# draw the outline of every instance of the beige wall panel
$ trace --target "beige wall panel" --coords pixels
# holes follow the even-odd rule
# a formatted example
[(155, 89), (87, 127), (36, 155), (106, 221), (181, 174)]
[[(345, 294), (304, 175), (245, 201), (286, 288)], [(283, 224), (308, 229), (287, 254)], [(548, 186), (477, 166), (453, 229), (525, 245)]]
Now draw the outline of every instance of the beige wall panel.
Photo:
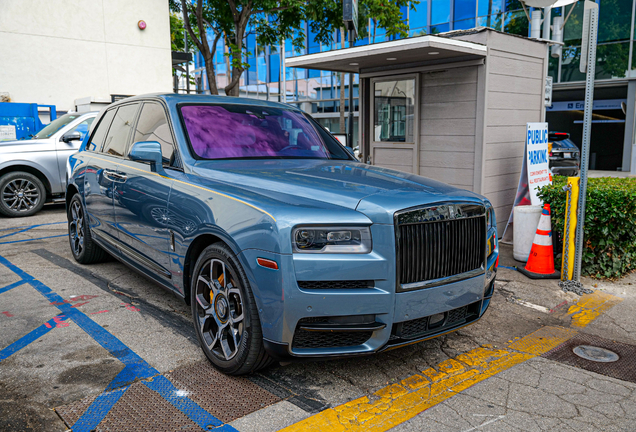
[[(422, 136), (442, 136), (451, 135), (458, 136), (456, 135), (474, 136), (475, 130), (475, 119), (464, 119), (460, 120), (448, 119), (432, 119), (430, 120), (422, 121), (420, 127)], [(423, 138), (424, 141), (427, 138)]]
[(474, 136), (454, 136), (421, 136), (420, 148), (427, 151), (450, 152), (474, 152), (475, 140)]
[(543, 88), (543, 79), (535, 79), (503, 75), (499, 75), (495, 73), (491, 73), (489, 90), (502, 91), (514, 94), (542, 94)]
[[(105, 38), (107, 42), (148, 47), (163, 48), (170, 47), (170, 31), (168, 2), (164, 0), (104, 0), (103, 6), (105, 26)], [(144, 20), (148, 26), (142, 32), (138, 27), (138, 20)]]
[(515, 173), (520, 174), (523, 158), (523, 156), (510, 158), (486, 160), (484, 168), (484, 177), (491, 177), (497, 175), (499, 175)]
[(420, 152), (420, 171), (423, 172), (426, 168), (424, 167), (433, 167), (435, 168), (440, 167), (457, 168), (472, 169), (474, 162), (474, 152), (441, 152), (424, 150)]
[[(490, 62), (490, 67), (493, 74), (502, 75), (507, 75), (516, 77), (535, 78), (541, 76), (543, 71), (543, 64), (530, 62), (523, 60), (493, 56), (491, 56), (488, 61)], [(493, 90), (497, 88), (497, 83), (494, 83), (494, 86)]]
[(421, 167), (420, 171), (420, 175), (426, 177), (449, 184), (459, 185), (464, 188), (471, 189), (473, 182), (473, 170), (471, 169), (446, 168), (440, 167), (436, 168), (426, 167)]
[(407, 148), (373, 147), (373, 164), (381, 166), (385, 164), (396, 165), (405, 165), (411, 166), (413, 161), (413, 149)]
[(439, 71), (422, 73), (422, 87), (444, 85), (453, 85), (458, 84), (473, 83), (477, 81), (477, 74), (476, 67), (472, 66), (473, 67), (459, 68), (455, 68)]
[(474, 119), (476, 114), (476, 104), (473, 100), (469, 102), (441, 103), (426, 103), (421, 105), (421, 117), (422, 121), (426, 121), (428, 119)]
[(489, 36), (488, 45), (490, 50), (494, 50), (508, 52), (516, 54), (522, 54), (528, 57), (532, 57), (541, 59), (546, 57), (546, 44), (526, 39), (511, 37), (508, 35), (491, 32)]
[(517, 110), (489, 109), (488, 111), (487, 126), (526, 126), (526, 123), (531, 122), (539, 122), (541, 113), (537, 110)]
[(484, 195), (495, 192), (508, 189), (512, 187), (516, 187), (518, 184), (519, 176), (519, 172), (514, 173), (506, 174), (497, 176), (487, 177), (484, 178)]
[(515, 142), (490, 144), (486, 145), (486, 160), (491, 160), (511, 158), (518, 157), (522, 158), (524, 154), (525, 142), (519, 141)]
[[(148, 48), (117, 44), (106, 44), (107, 50), (110, 94), (119, 94), (134, 95), (155, 92), (171, 92), (172, 85), (171, 72), (171, 51), (167, 49)], [(132, 69), (135, 73), (131, 74)]]
[[(0, 36), (3, 32), (55, 37), (85, 41), (104, 41), (104, 25), (102, 9), (102, 0), (0, 0)], [(70, 51), (66, 53), (78, 61), (78, 58), (74, 52)]]
[(490, 57), (491, 56), (501, 57), (519, 60), (531, 63), (543, 64), (543, 58), (537, 58), (526, 56), (522, 54), (512, 53), (511, 52), (499, 51), (495, 49), (491, 49), (489, 52)]
[(524, 123), (524, 125), (510, 126), (491, 126), (486, 128), (485, 142), (489, 144), (496, 143), (503, 143), (519, 141), (525, 142), (525, 138), (527, 127)]
[(410, 173), (412, 174), (413, 173), (413, 169), (412, 165), (399, 165), (387, 164), (384, 163), (380, 164), (373, 164), (382, 168), (390, 169), (402, 172)]
[[(46, 104), (55, 104), (59, 110), (69, 110), (72, 106), (74, 99), (92, 95), (101, 96), (109, 96), (108, 70), (103, 43), (18, 34), (1, 33), (0, 58), (2, 62), (0, 69), (0, 91), (8, 91), (13, 101)], [(60, 51), (71, 53), (73, 59), (82, 61), (74, 61), (70, 64), (60, 57)], [(28, 46), (26, 52), (15, 47)]]
[(500, 207), (511, 205), (513, 204), (516, 195), (517, 187), (516, 183), (513, 188), (503, 190), (487, 194), (486, 196), (491, 202), (495, 208)]
[(423, 103), (444, 103), (451, 102), (472, 101), (476, 101), (476, 95), (477, 87), (476, 83), (469, 83), (467, 84), (459, 84), (451, 86), (441, 86), (427, 87), (423, 89)]
[(504, 91), (490, 91), (487, 104), (489, 109), (522, 109), (540, 107), (544, 97), (540, 94), (511, 94)]

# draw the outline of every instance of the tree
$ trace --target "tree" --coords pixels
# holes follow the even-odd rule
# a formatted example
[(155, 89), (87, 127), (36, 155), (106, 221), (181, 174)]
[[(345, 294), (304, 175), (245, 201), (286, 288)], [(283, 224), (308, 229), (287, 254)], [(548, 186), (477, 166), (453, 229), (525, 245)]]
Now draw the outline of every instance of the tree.
[[(201, 53), (204, 60), (209, 89), (212, 94), (218, 94), (214, 64), (214, 60), (219, 40), (223, 39), (228, 50), (225, 54), (229, 58), (228, 82), (224, 89), (227, 95), (239, 96), (239, 81), (242, 74), (249, 66), (243, 59), (249, 54), (245, 48), (245, 42), (248, 32), (254, 32), (259, 46), (277, 45), (283, 40), (290, 40), (296, 49), (304, 47), (305, 37), (301, 29), (305, 22), (309, 22), (312, 32), (316, 33), (315, 42), (331, 44), (334, 32), (342, 26), (342, 0), (182, 0), (170, 0), (170, 8), (183, 10), (184, 24), (190, 37)], [(400, 8), (409, 4), (407, 0), (359, 0), (359, 27), (362, 37), (366, 35), (366, 23), (371, 15), (377, 19), (378, 26), (385, 29), (387, 36), (408, 36), (408, 27), (404, 22)], [(412, 7), (420, 1), (411, 0)]]

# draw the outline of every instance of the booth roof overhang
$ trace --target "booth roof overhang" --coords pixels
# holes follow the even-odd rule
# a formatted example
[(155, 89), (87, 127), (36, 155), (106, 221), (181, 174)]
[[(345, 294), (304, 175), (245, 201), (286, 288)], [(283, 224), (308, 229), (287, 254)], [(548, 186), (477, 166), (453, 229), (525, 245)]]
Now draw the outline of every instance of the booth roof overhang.
[(295, 67), (339, 72), (366, 73), (384, 70), (402, 69), (415, 66), (482, 59), (487, 56), (487, 46), (480, 44), (447, 37), (456, 32), (449, 32), (444, 37), (429, 35), (378, 43), (288, 58), (285, 61), (287, 67)]

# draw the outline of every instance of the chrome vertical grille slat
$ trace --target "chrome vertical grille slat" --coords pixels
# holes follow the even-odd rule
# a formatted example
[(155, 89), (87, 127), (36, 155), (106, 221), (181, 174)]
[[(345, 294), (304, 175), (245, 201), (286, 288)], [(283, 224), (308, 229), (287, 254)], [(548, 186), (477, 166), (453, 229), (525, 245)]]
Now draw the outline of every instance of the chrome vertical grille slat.
[(479, 204), (469, 203), (446, 203), (435, 206), (397, 212), (395, 217), (396, 227), (397, 276), (398, 290), (423, 288), (475, 276), (483, 272), (485, 256), (486, 227), (485, 208)]

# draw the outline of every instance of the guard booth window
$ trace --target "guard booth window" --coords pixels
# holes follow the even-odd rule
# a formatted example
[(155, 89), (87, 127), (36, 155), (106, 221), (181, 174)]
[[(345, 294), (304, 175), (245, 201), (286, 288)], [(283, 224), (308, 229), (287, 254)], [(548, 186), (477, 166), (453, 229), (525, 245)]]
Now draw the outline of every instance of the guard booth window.
[(413, 129), (414, 121), (414, 113), (415, 79), (384, 81), (374, 83), (374, 141), (379, 142), (401, 142), (414, 143), (414, 133)]

